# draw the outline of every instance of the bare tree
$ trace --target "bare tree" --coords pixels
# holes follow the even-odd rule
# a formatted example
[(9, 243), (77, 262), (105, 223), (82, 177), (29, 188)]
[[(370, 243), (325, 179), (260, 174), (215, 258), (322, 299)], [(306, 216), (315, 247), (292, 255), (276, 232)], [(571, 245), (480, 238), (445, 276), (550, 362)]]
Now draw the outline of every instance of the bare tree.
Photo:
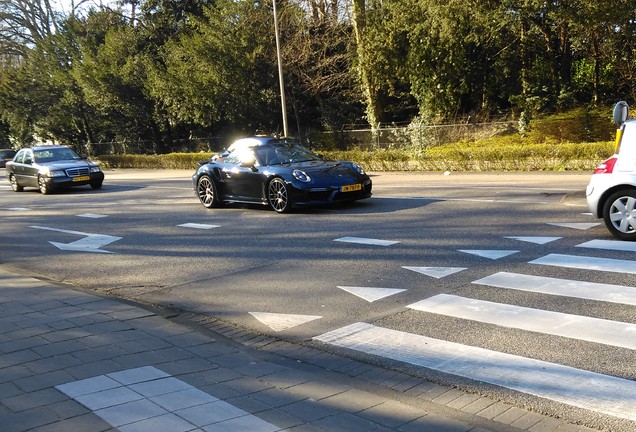
[(57, 23), (56, 12), (49, 0), (0, 0), (0, 55), (22, 56), (39, 41), (53, 34), (57, 29)]

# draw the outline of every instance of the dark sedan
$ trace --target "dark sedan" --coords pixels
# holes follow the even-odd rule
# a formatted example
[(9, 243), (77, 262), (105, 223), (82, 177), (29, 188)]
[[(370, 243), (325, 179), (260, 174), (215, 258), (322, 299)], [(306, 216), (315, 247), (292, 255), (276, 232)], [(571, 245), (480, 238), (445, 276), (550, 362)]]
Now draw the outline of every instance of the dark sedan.
[(11, 149), (0, 149), (0, 168), (5, 167), (7, 162), (12, 160), (16, 153), (17, 152)]
[(19, 192), (25, 187), (33, 187), (38, 188), (42, 194), (47, 194), (56, 189), (75, 186), (90, 185), (94, 190), (102, 187), (104, 176), (99, 165), (86, 159), (67, 146), (47, 145), (45, 146), (36, 146), (20, 149), (12, 161), (8, 162), (6, 168), (6, 174), (14, 191)]
[(322, 204), (363, 199), (371, 196), (372, 182), (360, 166), (353, 162), (341, 161), (326, 161), (299, 144), (296, 140), (265, 137), (242, 138), (233, 143), (226, 152), (216, 155), (201, 165), (192, 178), (196, 194), (203, 205), (207, 208), (217, 207), (225, 203), (234, 202), (269, 205), (275, 212), (284, 213), (296, 206)]

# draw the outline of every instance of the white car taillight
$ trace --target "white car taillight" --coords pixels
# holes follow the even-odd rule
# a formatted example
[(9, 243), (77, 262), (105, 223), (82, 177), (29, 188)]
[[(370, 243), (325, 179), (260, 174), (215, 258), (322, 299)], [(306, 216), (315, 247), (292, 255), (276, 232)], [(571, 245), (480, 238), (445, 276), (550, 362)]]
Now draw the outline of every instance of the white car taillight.
[(595, 170), (593, 174), (611, 174), (617, 161), (617, 157), (613, 157), (601, 163)]

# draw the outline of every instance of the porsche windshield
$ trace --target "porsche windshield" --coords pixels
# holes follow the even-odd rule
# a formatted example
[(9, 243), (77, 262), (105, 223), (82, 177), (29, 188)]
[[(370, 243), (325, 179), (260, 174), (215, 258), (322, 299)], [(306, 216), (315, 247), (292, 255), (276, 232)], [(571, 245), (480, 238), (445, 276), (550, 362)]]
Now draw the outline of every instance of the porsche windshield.
[(258, 158), (266, 165), (274, 165), (313, 161), (320, 160), (320, 157), (316, 155), (304, 147), (297, 143), (289, 142), (278, 142), (259, 147), (256, 150)]

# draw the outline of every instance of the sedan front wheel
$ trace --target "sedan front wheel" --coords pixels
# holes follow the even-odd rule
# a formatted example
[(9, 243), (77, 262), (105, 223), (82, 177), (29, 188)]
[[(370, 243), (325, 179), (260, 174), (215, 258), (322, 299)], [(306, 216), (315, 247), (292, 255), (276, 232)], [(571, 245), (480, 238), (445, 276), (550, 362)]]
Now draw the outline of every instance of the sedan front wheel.
[(280, 178), (275, 178), (270, 181), (268, 188), (268, 202), (271, 208), (275, 211), (279, 213), (284, 213), (289, 211), (291, 207), (290, 199), (287, 187), (284, 181)]
[(44, 177), (40, 176), (38, 178), (38, 186), (41, 193), (45, 195), (50, 193), (51, 192), (51, 188), (47, 183)]
[(607, 228), (613, 236), (621, 240), (636, 241), (636, 190), (622, 190), (611, 195), (605, 202), (602, 215)]

